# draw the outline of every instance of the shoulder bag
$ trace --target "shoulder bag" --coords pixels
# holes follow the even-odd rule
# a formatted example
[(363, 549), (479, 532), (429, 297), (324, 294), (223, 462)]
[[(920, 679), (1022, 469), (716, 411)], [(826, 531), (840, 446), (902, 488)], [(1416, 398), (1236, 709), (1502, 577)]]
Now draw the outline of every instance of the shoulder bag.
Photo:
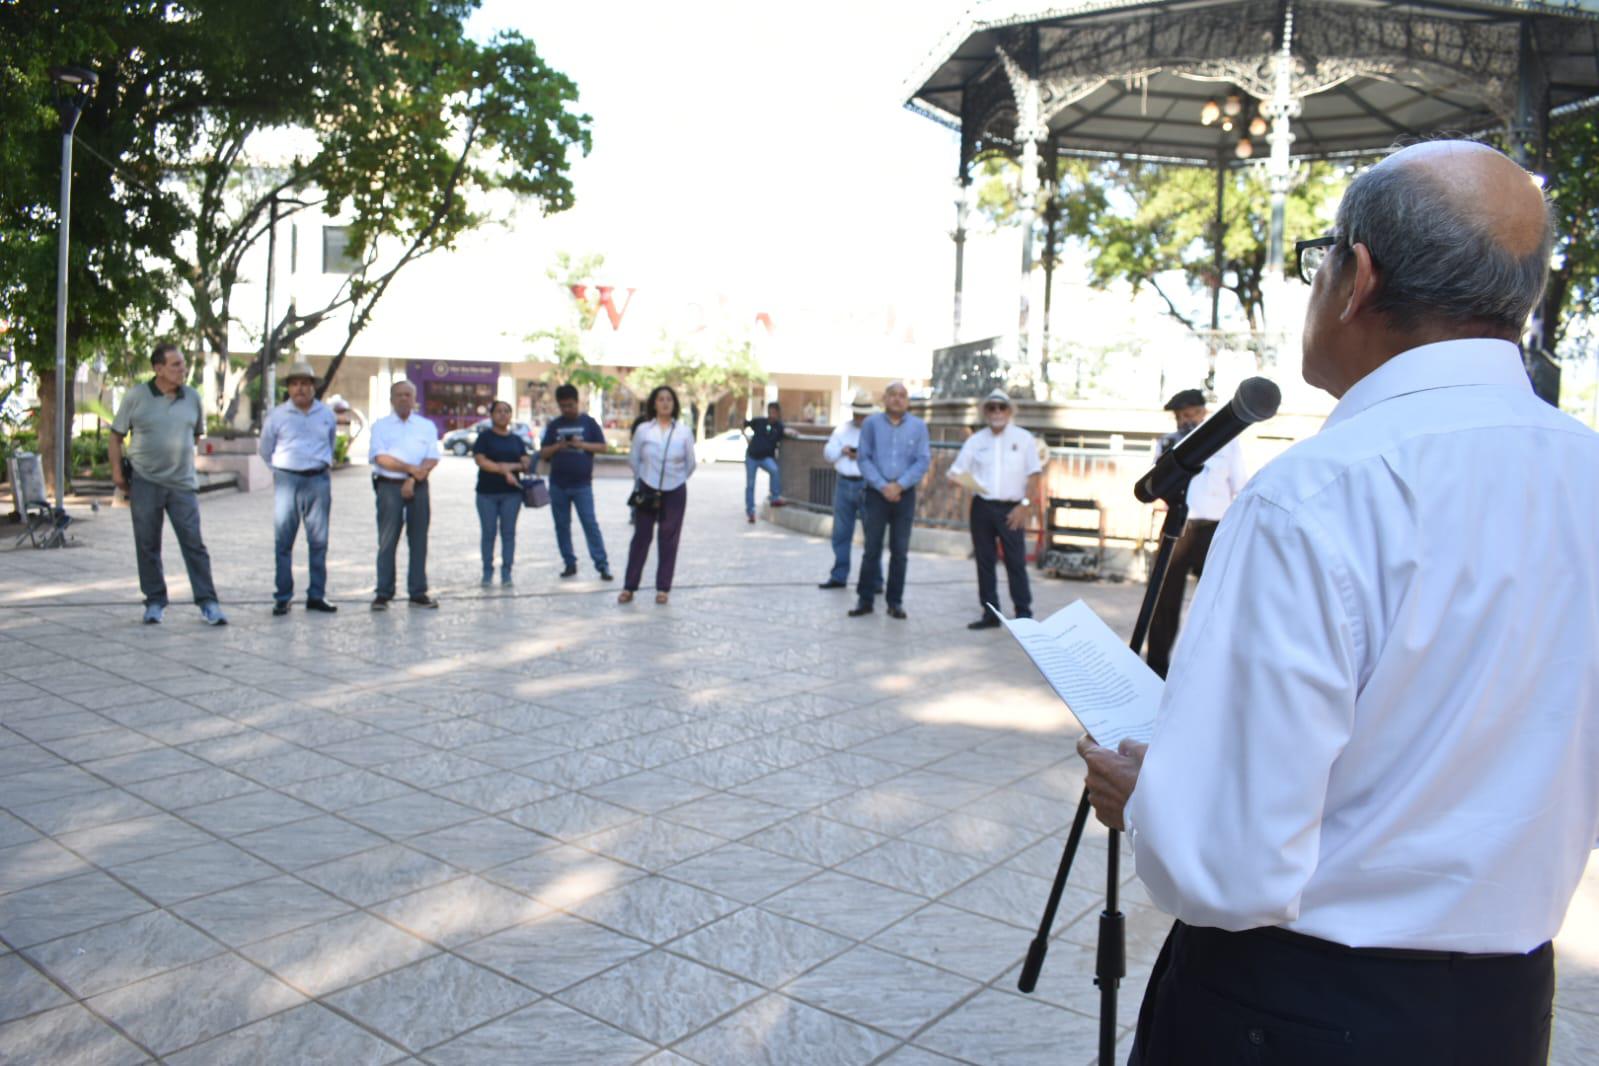
[[(663, 505), (664, 493), (663, 489), (650, 487), (639, 479), (627, 502), (630, 507), (636, 510), (653, 513), (659, 511)], [(660, 482), (664, 484), (664, 476), (671, 439), (676, 427), (675, 422), (669, 432), (663, 447)]]

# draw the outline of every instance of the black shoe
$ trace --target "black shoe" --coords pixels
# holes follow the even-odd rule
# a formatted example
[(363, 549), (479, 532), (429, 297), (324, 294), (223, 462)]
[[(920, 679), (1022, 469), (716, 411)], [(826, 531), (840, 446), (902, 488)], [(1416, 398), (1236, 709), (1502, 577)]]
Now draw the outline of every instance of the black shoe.
[(308, 611), (324, 613), (337, 613), (338, 607), (323, 599), (307, 599), (305, 606)]
[(848, 617), (859, 617), (872, 614), (873, 610), (872, 604), (859, 604), (848, 612)]
[(612, 573), (606, 569), (600, 569), (599, 574), (601, 580), (609, 582), (614, 580)]
[(287, 601), (278, 601), (273, 605), (272, 614), (275, 616), (283, 616), (289, 614), (290, 606)]
[(578, 567), (574, 564), (569, 564), (558, 574), (562, 578), (568, 578), (575, 577), (578, 573)]
[(968, 630), (981, 630), (991, 628), (998, 628), (1001, 624), (999, 620), (991, 614), (985, 614), (983, 617), (967, 625)]
[(409, 597), (409, 602), (411, 606), (431, 609), (436, 609), (439, 605), (439, 601), (424, 594)]
[(820, 589), (836, 589), (847, 588), (847, 582), (832, 580), (827, 581), (816, 586)]
[(887, 613), (890, 618), (900, 620), (904, 620), (908, 617), (905, 611), (901, 607), (893, 606), (887, 607)]
[(389, 609), (391, 597), (385, 596), (378, 596), (373, 599), (371, 606), (371, 611), (385, 611)]

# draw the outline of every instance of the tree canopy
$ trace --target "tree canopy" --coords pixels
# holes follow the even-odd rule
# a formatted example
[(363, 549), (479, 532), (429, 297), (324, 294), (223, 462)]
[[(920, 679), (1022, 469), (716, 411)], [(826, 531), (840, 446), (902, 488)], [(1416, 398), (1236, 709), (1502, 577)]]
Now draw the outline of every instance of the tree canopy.
[[(572, 205), (567, 153), (589, 150), (588, 119), (574, 110), (576, 86), (541, 60), (532, 42), (513, 32), (479, 43), (465, 31), (479, 0), (283, 0), (267, 5), (218, 0), (129, 4), (115, 0), (88, 0), (74, 5), (0, 4), (0, 318), (8, 319), (18, 357), (38, 369), (53, 360), (55, 252), (60, 140), (48, 70), (59, 63), (89, 66), (101, 79), (79, 125), (71, 236), (69, 350), (75, 360), (97, 350), (124, 369), (157, 328), (195, 332), (212, 352), (227, 357), (231, 294), (275, 197), (309, 198), (349, 223), (349, 253), (361, 264), (327, 307), (289, 310), (273, 328), (284, 345), (337, 314), (351, 339), (364, 328), (397, 270), (485, 221), (483, 195), (501, 189), (552, 213)], [(276, 135), (293, 146), (263, 151), (262, 134)]]

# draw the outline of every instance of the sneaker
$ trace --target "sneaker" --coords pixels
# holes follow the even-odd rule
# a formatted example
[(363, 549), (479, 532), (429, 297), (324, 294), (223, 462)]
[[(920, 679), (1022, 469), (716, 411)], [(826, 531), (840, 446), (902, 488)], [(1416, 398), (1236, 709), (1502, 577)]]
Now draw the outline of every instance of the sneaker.
[(481, 579), (480, 584), (481, 587), (491, 587), (493, 583), (492, 574), (484, 574)]
[(327, 613), (337, 613), (338, 607), (323, 599), (308, 599), (305, 604), (306, 610), (314, 612)]
[(278, 617), (288, 615), (290, 608), (288, 601), (278, 601), (274, 603), (272, 611), (273, 616)]
[(859, 603), (856, 607), (848, 611), (848, 617), (858, 617), (873, 614), (873, 606), (868, 603)]
[(578, 566), (574, 563), (566, 565), (559, 575), (562, 578), (569, 578), (577, 576), (578, 572)]
[(970, 630), (980, 630), (992, 628), (999, 628), (1001, 623), (993, 614), (989, 613), (978, 619), (968, 624), (967, 627)]
[(409, 602), (411, 606), (431, 609), (436, 609), (439, 605), (439, 601), (430, 597), (426, 594), (421, 594), (409, 597)]
[(816, 586), (820, 589), (840, 589), (848, 587), (846, 582), (830, 579)]
[(146, 606), (143, 616), (143, 623), (147, 625), (161, 624), (165, 605), (152, 603)]
[(754, 524), (758, 521), (756, 517), (753, 513), (747, 515), (747, 522), (750, 524)]
[(785, 498), (778, 497), (770, 500), (769, 503), (772, 508), (780, 508), (786, 506), (788, 502)]
[(373, 599), (370, 609), (375, 612), (388, 610), (390, 605), (391, 597), (383, 596), (378, 596)]
[(514, 584), (512, 575), (508, 572), (502, 572), (500, 579), (500, 584), (504, 587), (510, 587)]
[(600, 569), (598, 572), (601, 579), (607, 582), (614, 580), (612, 573), (607, 569)]
[(200, 609), (204, 623), (213, 626), (228, 625), (228, 620), (216, 601), (208, 601), (200, 605)]

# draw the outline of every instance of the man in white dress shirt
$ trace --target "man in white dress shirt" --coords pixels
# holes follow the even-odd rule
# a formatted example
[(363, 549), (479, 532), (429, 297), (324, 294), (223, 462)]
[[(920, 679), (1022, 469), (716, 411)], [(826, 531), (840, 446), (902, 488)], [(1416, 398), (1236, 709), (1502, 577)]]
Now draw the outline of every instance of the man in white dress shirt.
[(856, 394), (851, 405), (851, 419), (834, 428), (824, 448), (824, 458), (835, 467), (836, 479), (833, 506), (832, 546), (834, 554), (834, 564), (828, 579), (817, 587), (823, 589), (842, 589), (848, 586), (851, 549), (855, 528), (862, 511), (865, 482), (858, 463), (858, 448), (861, 426), (875, 408), (865, 391)]
[[(1146, 663), (1163, 678), (1167, 674), (1171, 649), (1177, 635), (1189, 574), (1201, 574), (1218, 521), (1247, 481), (1239, 443), (1235, 438), (1213, 455), (1190, 482), (1187, 492), (1188, 520), (1172, 552), (1167, 571), (1151, 617), (1146, 648)], [(1205, 395), (1198, 389), (1186, 389), (1173, 396), (1164, 407), (1174, 415), (1177, 430), (1163, 439), (1162, 451), (1172, 447), (1201, 424), (1208, 414)]]
[(1156, 905), (1178, 918), (1149, 983), (1132, 1056), (1140, 1065), (1254, 1062), (1530, 1066), (1547, 1061), (1556, 934), (1599, 832), (1599, 435), (1535, 398), (1515, 342), (1543, 287), (1551, 241), (1545, 202), (1530, 176), (1496, 151), (1471, 142), (1436, 141), (1405, 148), (1355, 179), (1345, 195), (1331, 236), (1299, 244), (1300, 276), (1313, 278), (1303, 340), (1303, 377), (1340, 399), (1324, 428), (1258, 473), (1219, 526), (1150, 745), (1113, 752), (1083, 741), (1090, 792), (1102, 822), (1129, 831), (1140, 877)]
[(371, 605), (372, 611), (386, 610), (396, 593), (396, 553), (402, 529), (406, 534), (408, 550), (408, 598), (413, 607), (437, 608), (437, 600), (429, 596), (426, 571), (427, 539), (430, 517), (428, 477), (439, 462), (439, 436), (436, 424), (416, 410), (416, 389), (410, 382), (400, 381), (391, 386), (390, 401), (393, 413), (372, 423), (369, 444), (377, 511), (378, 547), (376, 593)]
[(1038, 495), (1043, 470), (1033, 434), (1012, 423), (1012, 403), (1003, 389), (995, 389), (984, 399), (982, 409), (987, 428), (974, 433), (963, 444), (947, 475), (952, 479), (975, 487), (970, 512), (970, 527), (978, 580), (979, 618), (967, 625), (972, 631), (998, 627), (1001, 623), (988, 605), (998, 606), (996, 544), (1002, 547), (1015, 618), (1031, 618), (1031, 591), (1026, 566), (1025, 530), (1029, 513)]

